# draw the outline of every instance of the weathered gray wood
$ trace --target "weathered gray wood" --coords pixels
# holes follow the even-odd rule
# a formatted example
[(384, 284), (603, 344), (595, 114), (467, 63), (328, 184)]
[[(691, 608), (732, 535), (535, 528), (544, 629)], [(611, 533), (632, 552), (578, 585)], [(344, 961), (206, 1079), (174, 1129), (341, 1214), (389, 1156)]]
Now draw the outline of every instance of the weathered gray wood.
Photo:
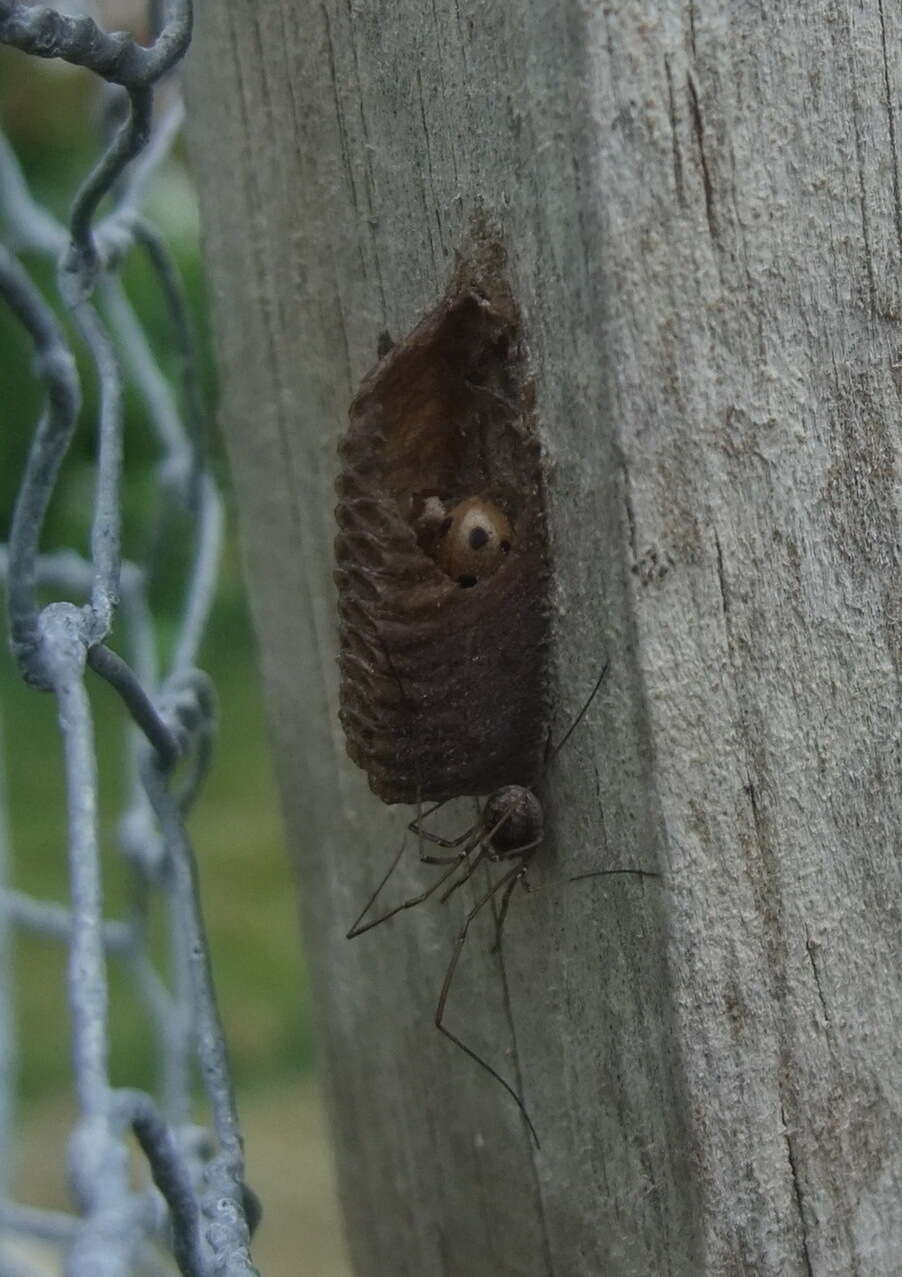
[[(222, 418), (231, 454), (290, 828), (299, 864), (345, 1210), (359, 1273), (583, 1277), (601, 1274), (897, 1274), (902, 1253), (902, 959), (900, 952), (900, 451), (902, 206), (896, 144), (902, 83), (902, 13), (884, 0), (774, 4), (622, 0), (618, 5), (396, 0), (360, 5), (237, 1), (202, 5), (193, 59), (192, 126), (223, 376)], [(335, 444), (381, 329), (402, 336), (440, 296), (476, 212), (501, 225), (527, 327), (548, 454), (557, 586), (557, 733), (573, 718), (606, 655), (613, 661), (604, 691), (548, 778), (549, 836), (535, 878), (543, 889), (512, 908), (502, 965), (487, 955), (488, 922), (465, 953), (450, 1022), (522, 1087), (543, 1142), (537, 1154), (503, 1092), (430, 1028), (431, 1012), (464, 900), (426, 906), (350, 944), (342, 935), (397, 846), (405, 813), (382, 807), (346, 760), (336, 714), (331, 546)], [(663, 881), (603, 877), (571, 885), (571, 874), (614, 865), (660, 867)], [(409, 864), (392, 885), (393, 899), (425, 882), (428, 871)]]

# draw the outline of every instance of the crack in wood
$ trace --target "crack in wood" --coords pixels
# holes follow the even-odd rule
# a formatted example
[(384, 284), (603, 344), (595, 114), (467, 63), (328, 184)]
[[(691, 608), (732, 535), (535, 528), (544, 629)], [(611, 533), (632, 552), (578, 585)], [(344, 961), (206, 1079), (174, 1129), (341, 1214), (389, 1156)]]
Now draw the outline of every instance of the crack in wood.
[(354, 179), (354, 167), (351, 162), (348, 146), (348, 137), (339, 88), (334, 42), (328, 8), (324, 3), (321, 7), (324, 24), (328, 56), (329, 77), (334, 99), (337, 126), (343, 166), (349, 178), (351, 203), (355, 210), (360, 209)]
[(888, 125), (888, 132), (892, 162), (892, 179), (894, 210), (894, 216), (897, 244), (902, 252), (902, 193), (900, 189), (899, 164), (895, 132), (895, 115), (893, 107), (893, 96), (890, 80), (886, 33), (886, 29), (883, 0), (878, 0), (878, 8), (880, 27), (884, 85), (886, 98), (885, 102)]
[(726, 583), (722, 549), (717, 531), (715, 526), (713, 533), (716, 550), (718, 579), (722, 603), (722, 611), (726, 622), (728, 649), (732, 649), (730, 630), (730, 609), (728, 591)]
[(630, 490), (630, 480), (628, 468), (624, 461), (622, 469), (624, 482), (623, 491), (624, 508), (627, 520), (631, 562), (630, 569), (635, 570), (638, 561), (638, 557), (636, 536), (635, 517)]
[(691, 119), (698, 147), (705, 199), (706, 217), (711, 238), (715, 245), (719, 247), (719, 233), (714, 205), (713, 185), (709, 169), (704, 140), (704, 126), (698, 93), (691, 74), (687, 72), (687, 84)]
[(678, 204), (682, 206), (686, 205), (682, 160), (678, 137), (677, 116), (674, 90), (670, 58), (665, 56), (664, 62), (668, 91), (669, 118), (670, 122), (674, 179)]
[(825, 1029), (829, 1032), (831, 1024), (831, 1018), (828, 1011), (820, 980), (819, 972), (815, 958), (815, 951), (818, 946), (806, 929), (806, 950), (812, 970), (825, 1024)]
[(756, 790), (747, 766), (746, 768), (747, 783), (745, 788), (749, 798), (757, 842), (762, 855), (766, 855), (767, 851), (766, 839), (758, 807)]
[(801, 1228), (801, 1249), (807, 1277), (814, 1277), (814, 1271), (810, 1255), (808, 1243), (808, 1235), (804, 1210), (804, 1196), (799, 1178), (792, 1141), (786, 1117), (785, 1106), (781, 1103), (780, 1113), (783, 1126), (783, 1134), (787, 1150), (787, 1157), (792, 1180), (795, 1202)]
[(868, 303), (872, 314), (877, 315), (877, 287), (871, 242), (870, 221), (867, 206), (867, 197), (864, 167), (864, 143), (859, 100), (857, 93), (853, 93), (852, 112), (854, 131), (856, 162), (864, 260), (868, 283)]
[[(427, 174), (432, 207), (432, 214), (436, 224), (440, 243), (443, 247), (442, 227), (438, 194), (434, 171), (430, 136), (421, 71), (418, 66), (416, 74), (417, 90), (420, 112), (420, 119), (423, 135)], [(426, 212), (426, 223), (428, 230), (431, 256), (436, 272), (441, 268), (432, 232), (428, 206)]]

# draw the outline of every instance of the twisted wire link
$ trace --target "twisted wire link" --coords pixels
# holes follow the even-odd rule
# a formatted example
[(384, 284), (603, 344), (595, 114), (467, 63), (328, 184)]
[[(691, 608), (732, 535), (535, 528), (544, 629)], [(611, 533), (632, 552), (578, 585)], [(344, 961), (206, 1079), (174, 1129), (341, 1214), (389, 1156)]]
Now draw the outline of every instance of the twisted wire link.
[[(260, 1210), (245, 1182), (241, 1140), (201, 914), (195, 861), (184, 823), (209, 765), (216, 713), (213, 685), (194, 665), (214, 594), (223, 527), (222, 503), (206, 464), (203, 404), (193, 335), (179, 275), (163, 239), (140, 211), (145, 192), (170, 151), (184, 114), (175, 98), (153, 126), (154, 86), (184, 55), (191, 35), (191, 0), (165, 0), (154, 42), (145, 47), (123, 32), (104, 33), (92, 19), (12, 0), (0, 0), (0, 41), (42, 58), (60, 58), (94, 72), (126, 100), (126, 118), (75, 195), (66, 226), (35, 201), (8, 141), (0, 135), (0, 213), (7, 246), (0, 246), (0, 296), (32, 341), (32, 370), (44, 394), (6, 545), (0, 548), (0, 579), (5, 580), (11, 650), (23, 680), (57, 699), (66, 780), (70, 893), (69, 904), (35, 899), (9, 886), (10, 847), (0, 791), (0, 1268), (5, 1274), (35, 1271), (3, 1249), (3, 1235), (50, 1241), (63, 1251), (67, 1277), (120, 1277), (171, 1272), (170, 1254), (185, 1277), (253, 1277), (248, 1243)], [(19, 928), (67, 948), (74, 1086), (80, 1114), (67, 1149), (74, 1213), (40, 1210), (12, 1200), (8, 1171), (14, 1122), (15, 1042), (11, 936)], [(121, 558), (122, 399), (126, 380), (139, 392), (159, 448), (157, 520), (150, 542), (160, 544), (175, 516), (192, 519), (193, 539), (179, 626), (163, 672), (147, 597), (151, 568)], [(88, 553), (41, 553), (41, 530), (82, 410), (81, 384), (67, 331), (16, 255), (28, 251), (54, 260), (59, 301), (91, 363), (98, 387), (96, 486)], [(104, 917), (97, 812), (97, 758), (87, 682), (93, 677), (109, 682), (126, 709), (129, 789), (118, 840), (131, 872), (130, 904), (124, 918)], [(159, 1057), (158, 1094), (117, 1087), (110, 1082), (107, 964), (112, 959), (125, 965), (153, 1029)], [(159, 284), (181, 373), (176, 387), (165, 376), (115, 271), (131, 252), (143, 252)], [(170, 968), (164, 977), (152, 959), (148, 935), (150, 906), (162, 897), (168, 911)], [(202, 1082), (211, 1118), (210, 1130), (191, 1122), (193, 1085)], [(131, 1136), (147, 1160), (146, 1183), (135, 1186), (128, 1161)], [(117, 651), (107, 643), (117, 615)], [(64, 596), (42, 606), (48, 590)]]

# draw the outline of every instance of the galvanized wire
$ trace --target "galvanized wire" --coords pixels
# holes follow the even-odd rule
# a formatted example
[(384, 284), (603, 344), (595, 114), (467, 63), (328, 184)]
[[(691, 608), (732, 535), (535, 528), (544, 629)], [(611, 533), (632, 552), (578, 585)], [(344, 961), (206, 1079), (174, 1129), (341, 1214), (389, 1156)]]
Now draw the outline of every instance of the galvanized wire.
[[(65, 768), (70, 882), (70, 904), (33, 899), (9, 886), (10, 846), (0, 792), (0, 1274), (39, 1271), (3, 1248), (2, 1233), (49, 1241), (61, 1248), (67, 1277), (111, 1277), (172, 1271), (166, 1252), (190, 1277), (250, 1277), (249, 1238), (260, 1210), (245, 1183), (242, 1147), (199, 904), (195, 861), (184, 823), (209, 763), (215, 720), (214, 688), (195, 665), (215, 586), (222, 531), (221, 499), (206, 464), (196, 350), (179, 276), (163, 239), (140, 211), (146, 191), (178, 132), (183, 110), (176, 98), (152, 128), (153, 89), (188, 47), (192, 18), (190, 0), (166, 0), (155, 41), (145, 48), (127, 34), (103, 32), (89, 16), (69, 16), (38, 6), (0, 0), (0, 40), (39, 57), (60, 58), (91, 70), (127, 99), (127, 117), (77, 192), (65, 227), (34, 199), (10, 145), (0, 135), (0, 208), (7, 242), (0, 249), (0, 295), (32, 341), (32, 372), (45, 392), (0, 567), (6, 586), (11, 648), (22, 679), (57, 698)], [(68, 1167), (75, 1208), (72, 1215), (13, 1202), (8, 1168), (13, 1144), (16, 1055), (12, 934), (17, 927), (67, 947), (74, 1089), (81, 1115), (69, 1138)], [(122, 398), (127, 379), (140, 393), (159, 448), (157, 545), (176, 514), (193, 520), (193, 545), (177, 637), (163, 673), (147, 597), (149, 568), (121, 560)], [(79, 374), (66, 330), (18, 258), (24, 250), (53, 258), (60, 302), (92, 364), (98, 387), (96, 484), (89, 553), (41, 554), (41, 529), (83, 407)], [(126, 710), (130, 782), (118, 840), (131, 872), (131, 907), (124, 918), (104, 917), (98, 822), (98, 767), (87, 680), (99, 677), (115, 688)], [(110, 1084), (107, 963), (124, 963), (153, 1028), (161, 1069), (157, 1096)], [(175, 388), (165, 377), (116, 272), (131, 252), (143, 252), (159, 283), (169, 314), (171, 350), (178, 355), (182, 383)], [(157, 970), (148, 941), (150, 908), (164, 899), (168, 918), (170, 970)], [(211, 1115), (209, 1131), (191, 1123), (193, 1085), (200, 1080)], [(129, 1163), (130, 1136), (136, 1140), (148, 1164), (146, 1183), (134, 1186)], [(120, 651), (107, 645), (115, 613)], [(39, 600), (49, 589), (64, 596), (46, 605)]]

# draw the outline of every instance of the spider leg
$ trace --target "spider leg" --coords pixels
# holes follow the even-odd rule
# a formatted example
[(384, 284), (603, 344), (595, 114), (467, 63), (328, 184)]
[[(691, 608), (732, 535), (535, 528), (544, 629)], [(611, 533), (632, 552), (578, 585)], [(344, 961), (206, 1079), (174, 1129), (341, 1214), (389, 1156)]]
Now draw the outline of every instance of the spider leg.
[[(473, 842), (460, 853), (460, 859), (468, 855), (481, 838), (486, 844), (490, 845), (495, 835), (506, 823), (510, 816), (510, 812), (505, 812), (488, 832), (484, 831), (481, 817), (477, 822), (455, 839), (445, 839), (423, 828), (422, 821), (444, 804), (435, 803), (423, 817), (419, 815), (408, 825), (408, 829), (416, 835), (444, 848), (457, 848), (472, 838)], [(443, 864), (450, 863), (450, 858), (430, 858), (423, 855), (420, 847), (420, 859), (427, 863)], [(508, 856), (518, 854), (520, 848), (505, 854)], [(466, 877), (460, 881), (466, 881)]]
[(527, 867), (523, 865), (519, 868), (523, 871), (514, 875), (507, 885), (502, 896), (500, 910), (496, 920), (495, 939), (490, 952), (494, 954), (500, 952), (502, 931), (513, 891), (525, 873)]
[(446, 804), (447, 800), (436, 801), (427, 811), (423, 812), (421, 802), (419, 796), (419, 785), (416, 805), (417, 809), (417, 815), (408, 827), (413, 833), (418, 831), (412, 827), (429, 817)]
[(537, 1148), (540, 1146), (537, 1134), (522, 1099), (508, 1082), (489, 1064), (444, 1025), (444, 1016), (447, 999), (456, 969), (471, 922), (498, 891), (510, 884), (523, 869), (523, 864), (517, 864), (499, 878), (471, 909), (455, 939), (454, 946), (437, 1004), (434, 1019), (435, 1027), (496, 1080), (507, 1091), (519, 1108)]
[(502, 897), (501, 906), (496, 922), (496, 929), (495, 940), (491, 950), (493, 954), (500, 951), (502, 931), (513, 891), (517, 883), (521, 883), (528, 893), (530, 889), (526, 876), (528, 864), (536, 848), (542, 842), (540, 838), (504, 854), (504, 859), (515, 857), (519, 859), (521, 863), (518, 867), (518, 872), (514, 874), (507, 886)]
[(346, 935), (347, 939), (359, 934), (358, 927), (361, 922), (375, 902), (384, 887), (395, 871), (404, 851), (406, 843), (406, 835), (405, 835), (398, 850), (390, 864), (387, 871), (368, 899), (363, 909)]
[[(481, 848), (479, 853), (468, 865), (466, 870), (460, 878), (449, 886), (440, 898), (440, 903), (444, 904), (456, 890), (469, 880), (476, 868), (490, 848), (492, 839), (497, 831), (505, 824), (509, 817), (509, 812), (503, 815), (491, 830), (487, 834), (483, 832), (481, 822), (476, 825), (468, 832), (474, 836), (474, 841), (467, 850), (467, 855), (477, 845), (481, 843)], [(520, 848), (512, 852), (506, 853), (507, 856), (519, 854)], [(534, 847), (538, 843), (530, 843), (527, 849)]]
[(453, 855), (445, 856), (433, 856), (424, 854), (422, 847), (419, 850), (419, 859), (421, 863), (436, 866), (451, 864), (459, 864), (465, 859), (472, 847), (460, 851)]
[(456, 870), (464, 857), (463, 853), (455, 858), (449, 868), (421, 893), (399, 904), (377, 918), (363, 924), (363, 920), (396, 867), (404, 848), (403, 842), (401, 849), (395, 857), (388, 871), (368, 901), (364, 909), (346, 935), (349, 940), (379, 925), (399, 913), (423, 902), (438, 890)]
[(416, 804), (417, 815), (407, 826), (408, 830), (417, 836), (419, 860), (423, 863), (433, 865), (445, 865), (459, 862), (473, 848), (467, 847), (453, 856), (432, 856), (424, 854), (423, 839), (437, 845), (448, 848), (459, 848), (475, 831), (475, 827), (468, 829), (460, 836), (453, 840), (444, 839), (432, 833), (424, 828), (422, 822), (444, 806), (448, 800), (442, 800), (434, 803), (426, 812), (422, 811), (421, 803), (418, 795)]
[[(421, 817), (419, 816), (408, 824), (408, 829), (419, 837), (427, 840), (437, 846), (450, 849), (459, 847), (474, 834), (478, 826), (472, 826), (455, 839), (446, 839), (422, 827), (422, 820), (432, 814), (441, 804), (437, 804)], [(434, 863), (442, 863), (438, 861)]]
[(616, 869), (599, 870), (586, 872), (573, 876), (568, 879), (570, 883), (600, 876), (629, 875), (652, 878), (662, 878), (662, 874), (656, 871), (651, 871), (638, 868), (614, 868)]
[(476, 856), (467, 863), (465, 871), (458, 880), (452, 883), (445, 891), (440, 898), (440, 903), (444, 904), (457, 889), (469, 880), (475, 870), (484, 858), (486, 854), (485, 844), (482, 844)]

